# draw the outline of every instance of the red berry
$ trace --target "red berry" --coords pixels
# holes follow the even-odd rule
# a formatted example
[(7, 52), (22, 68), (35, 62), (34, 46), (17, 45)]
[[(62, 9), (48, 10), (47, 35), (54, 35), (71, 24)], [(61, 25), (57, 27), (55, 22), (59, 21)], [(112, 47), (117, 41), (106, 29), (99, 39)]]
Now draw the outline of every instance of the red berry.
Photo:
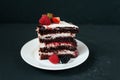
[(52, 20), (53, 23), (59, 23), (60, 21), (60, 17), (53, 17)]
[(78, 51), (76, 50), (74, 53), (76, 58), (78, 55)]
[(42, 25), (50, 25), (51, 23), (50, 18), (46, 15), (41, 15), (43, 16), (39, 19), (39, 23)]
[(49, 61), (54, 64), (56, 64), (60, 62), (60, 61), (59, 57), (55, 54), (54, 54), (49, 57)]

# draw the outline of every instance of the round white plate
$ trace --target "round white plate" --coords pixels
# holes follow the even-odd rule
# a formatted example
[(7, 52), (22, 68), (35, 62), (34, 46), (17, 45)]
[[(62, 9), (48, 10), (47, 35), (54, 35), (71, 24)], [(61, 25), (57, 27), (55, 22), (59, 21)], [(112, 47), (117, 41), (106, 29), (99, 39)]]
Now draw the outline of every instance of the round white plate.
[(70, 60), (67, 64), (53, 64), (50, 62), (48, 61), (50, 60), (40, 60), (39, 58), (38, 51), (39, 47), (39, 43), (38, 38), (36, 38), (28, 42), (22, 47), (21, 52), (21, 56), (23, 60), (34, 67), (47, 70), (62, 70), (72, 68), (81, 64), (82, 63), (88, 58), (89, 54), (89, 50), (87, 46), (82, 42), (78, 40), (76, 40), (77, 42), (78, 47), (77, 47), (79, 54), (77, 58), (71, 59)]

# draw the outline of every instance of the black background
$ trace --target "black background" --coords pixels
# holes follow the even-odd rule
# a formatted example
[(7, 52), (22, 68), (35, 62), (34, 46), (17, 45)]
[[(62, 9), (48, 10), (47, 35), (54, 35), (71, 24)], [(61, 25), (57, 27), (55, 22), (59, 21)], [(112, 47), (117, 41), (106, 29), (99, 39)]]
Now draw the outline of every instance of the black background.
[[(120, 80), (119, 73), (120, 75), (120, 50), (120, 1), (118, 0), (0, 0), (0, 52), (0, 80), (57, 80), (110, 80)], [(75, 37), (85, 43), (88, 47), (90, 51), (90, 55), (88, 59), (82, 64), (74, 68), (68, 70), (60, 71), (49, 71), (33, 68), (35, 67), (30, 66), (23, 61), (20, 55), (20, 51), (22, 46), (28, 41), (32, 39), (37, 37), (35, 30), (36, 29), (36, 25), (38, 22), (39, 17), (44, 13), (48, 13), (46, 12), (51, 12), (58, 16), (60, 16), (62, 20), (63, 20), (74, 23), (80, 27), (80, 33)]]
[(17, 23), (21, 22), (28, 23), (37, 23), (38, 20), (41, 15), (41, 14), (49, 12), (51, 12), (58, 16), (60, 16), (62, 19), (71, 21), (75, 23), (86, 24), (120, 24), (120, 1), (118, 0), (53, 0), (55, 1), (47, 0), (1, 0), (0, 3), (0, 22), (3, 23), (11, 23), (17, 22)]

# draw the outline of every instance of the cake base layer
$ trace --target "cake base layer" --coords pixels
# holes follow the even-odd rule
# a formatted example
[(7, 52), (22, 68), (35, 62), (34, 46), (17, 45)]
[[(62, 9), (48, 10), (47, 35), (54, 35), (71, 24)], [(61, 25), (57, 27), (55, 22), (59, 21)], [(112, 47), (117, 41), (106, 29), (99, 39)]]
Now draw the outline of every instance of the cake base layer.
[(56, 54), (59, 56), (67, 55), (71, 57), (72, 58), (74, 58), (78, 56), (78, 50), (72, 51), (67, 50), (64, 50), (60, 51), (56, 53), (52, 52), (46, 53), (39, 52), (39, 55), (41, 60), (48, 59), (51, 55)]
[[(49, 58), (50, 56), (51, 55), (47, 55), (41, 54), (40, 57), (41, 60), (44, 60)], [(71, 56), (69, 57), (73, 58), (77, 57), (71, 54), (61, 54), (57, 56), (59, 57), (64, 55)]]

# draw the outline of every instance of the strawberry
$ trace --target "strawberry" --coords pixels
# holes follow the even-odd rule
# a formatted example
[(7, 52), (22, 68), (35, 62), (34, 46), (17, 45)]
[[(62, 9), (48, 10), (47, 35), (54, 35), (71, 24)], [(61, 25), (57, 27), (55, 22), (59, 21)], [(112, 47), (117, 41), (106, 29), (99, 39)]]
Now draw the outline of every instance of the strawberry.
[(55, 54), (54, 54), (49, 57), (49, 61), (54, 64), (56, 64), (60, 62), (60, 61), (59, 57)]
[(41, 15), (43, 16), (39, 19), (39, 23), (42, 25), (50, 25), (51, 23), (51, 22), (50, 18), (46, 15)]
[(60, 21), (60, 17), (53, 17), (52, 20), (53, 23), (59, 23)]

